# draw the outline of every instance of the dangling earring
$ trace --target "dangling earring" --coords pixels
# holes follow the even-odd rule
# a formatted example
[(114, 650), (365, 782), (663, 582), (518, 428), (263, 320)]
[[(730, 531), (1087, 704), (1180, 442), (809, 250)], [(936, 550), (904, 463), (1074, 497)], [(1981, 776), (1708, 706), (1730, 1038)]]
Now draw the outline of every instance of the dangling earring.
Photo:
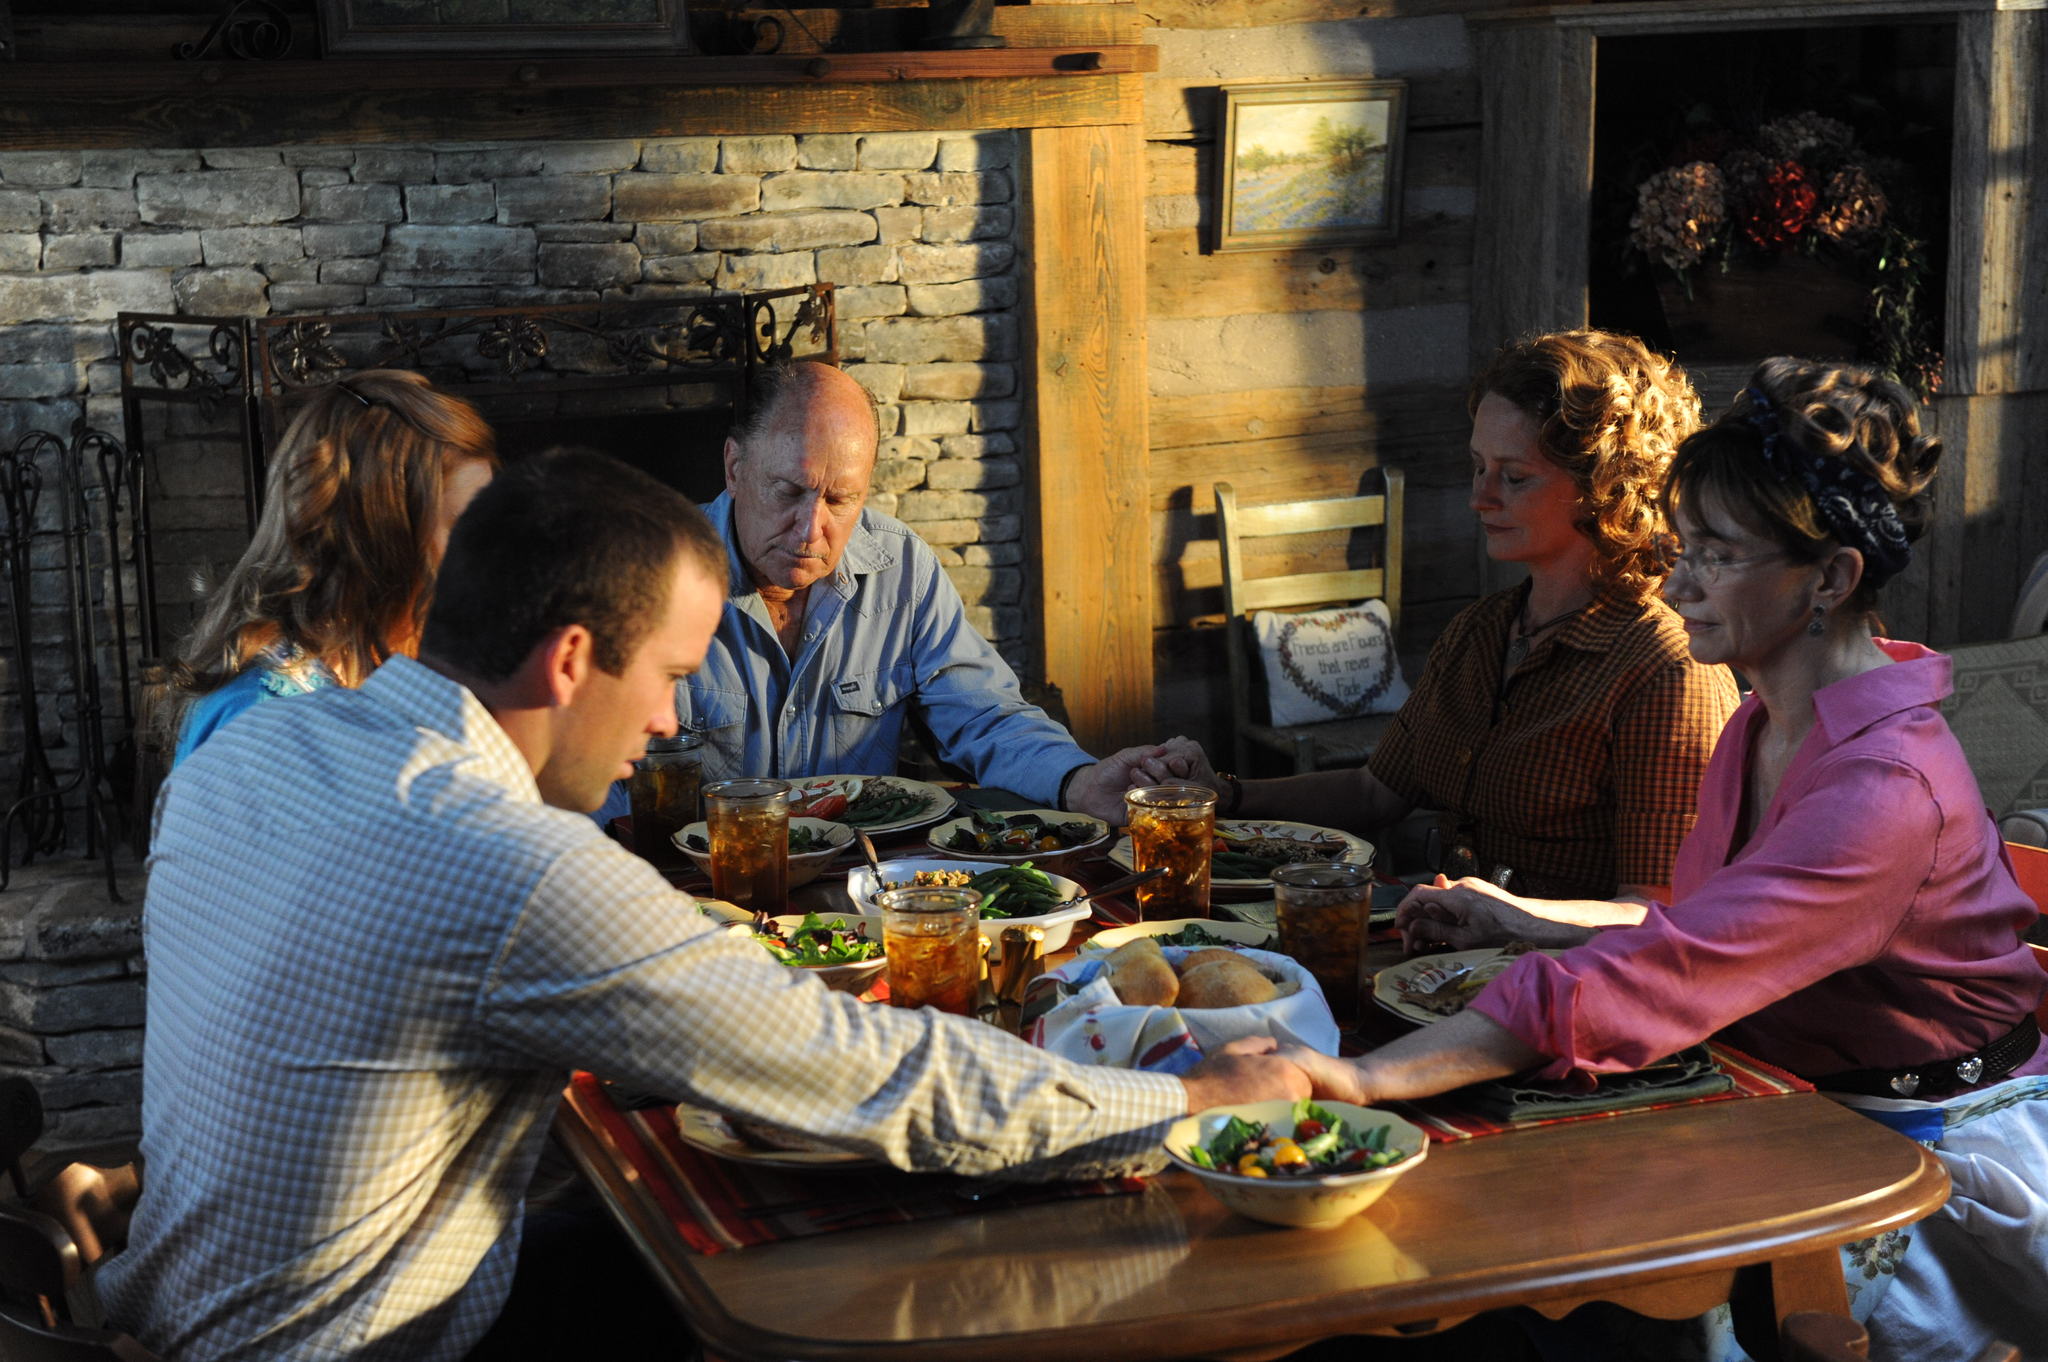
[(1807, 632), (1811, 636), (1820, 637), (1825, 631), (1825, 620), (1826, 606), (1816, 603), (1813, 607), (1813, 617), (1808, 626)]

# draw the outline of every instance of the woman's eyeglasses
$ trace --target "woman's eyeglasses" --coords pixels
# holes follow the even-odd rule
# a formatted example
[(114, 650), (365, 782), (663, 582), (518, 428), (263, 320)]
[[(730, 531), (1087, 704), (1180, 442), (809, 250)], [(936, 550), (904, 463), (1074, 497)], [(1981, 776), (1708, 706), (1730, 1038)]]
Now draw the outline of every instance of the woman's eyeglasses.
[(1665, 533), (1655, 541), (1654, 550), (1667, 575), (1675, 574), (1681, 566), (1689, 569), (1695, 581), (1704, 586), (1715, 586), (1727, 569), (1741, 565), (1785, 556), (1781, 549), (1752, 555), (1732, 556), (1718, 549), (1686, 550), (1676, 536)]

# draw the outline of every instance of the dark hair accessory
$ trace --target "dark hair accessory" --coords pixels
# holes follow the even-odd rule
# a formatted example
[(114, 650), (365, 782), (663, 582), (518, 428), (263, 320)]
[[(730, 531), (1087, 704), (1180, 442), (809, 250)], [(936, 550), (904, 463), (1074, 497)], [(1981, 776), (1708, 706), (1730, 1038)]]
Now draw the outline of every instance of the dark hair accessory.
[(1751, 405), (1745, 419), (1760, 434), (1765, 463), (1780, 480), (1802, 486), (1814, 504), (1820, 519), (1840, 543), (1858, 550), (1865, 560), (1864, 577), (1875, 588), (1902, 572), (1910, 560), (1910, 545), (1893, 501), (1877, 480), (1841, 459), (1813, 455), (1782, 436), (1777, 408), (1770, 398), (1752, 386), (1741, 393)]

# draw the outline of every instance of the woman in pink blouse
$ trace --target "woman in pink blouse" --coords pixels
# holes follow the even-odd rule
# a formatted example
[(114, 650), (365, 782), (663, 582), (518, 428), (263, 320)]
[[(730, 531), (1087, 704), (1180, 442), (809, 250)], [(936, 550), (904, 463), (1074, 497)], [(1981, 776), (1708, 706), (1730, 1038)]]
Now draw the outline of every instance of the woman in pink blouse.
[(1475, 879), (1413, 892), (1398, 917), (1410, 949), (1455, 949), (1513, 939), (1566, 948), (1560, 956), (1526, 955), (1459, 1014), (1348, 1065), (1349, 1095), (1362, 1102), (1420, 1096), (1515, 1073), (1584, 1084), (1593, 1073), (1630, 1070), (1714, 1035), (1938, 1146), (1957, 1186), (1946, 1210), (1904, 1233), (1891, 1275), (1860, 1274), (1856, 1311), (1873, 1333), (1872, 1358), (1968, 1359), (1993, 1335), (2048, 1348), (2048, 1061), (2032, 1016), (2048, 983), (2020, 938), (2038, 911), (2019, 888), (1960, 748), (1935, 707), (1950, 690), (1949, 660), (1925, 648), (1873, 636), (1877, 589), (1905, 566), (1923, 524), (1940, 441), (1921, 435), (1912, 400), (1897, 384), (1863, 372), (1775, 358), (1762, 365), (1728, 414), (1681, 446), (1664, 495), (1679, 535), (1664, 593), (1683, 619), (1694, 658), (1731, 665), (1755, 686), (1722, 735), (1702, 781), (1697, 824), (1678, 854), (1670, 905), (1522, 900)]

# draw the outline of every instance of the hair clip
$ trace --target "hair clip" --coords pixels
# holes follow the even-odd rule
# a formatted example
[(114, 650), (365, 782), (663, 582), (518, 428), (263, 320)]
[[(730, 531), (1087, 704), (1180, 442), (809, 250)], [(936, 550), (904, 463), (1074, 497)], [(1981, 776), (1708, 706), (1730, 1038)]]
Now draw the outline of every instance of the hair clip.
[(336, 379), (334, 386), (354, 398), (368, 409), (374, 409), (378, 404), (355, 388), (346, 380)]

